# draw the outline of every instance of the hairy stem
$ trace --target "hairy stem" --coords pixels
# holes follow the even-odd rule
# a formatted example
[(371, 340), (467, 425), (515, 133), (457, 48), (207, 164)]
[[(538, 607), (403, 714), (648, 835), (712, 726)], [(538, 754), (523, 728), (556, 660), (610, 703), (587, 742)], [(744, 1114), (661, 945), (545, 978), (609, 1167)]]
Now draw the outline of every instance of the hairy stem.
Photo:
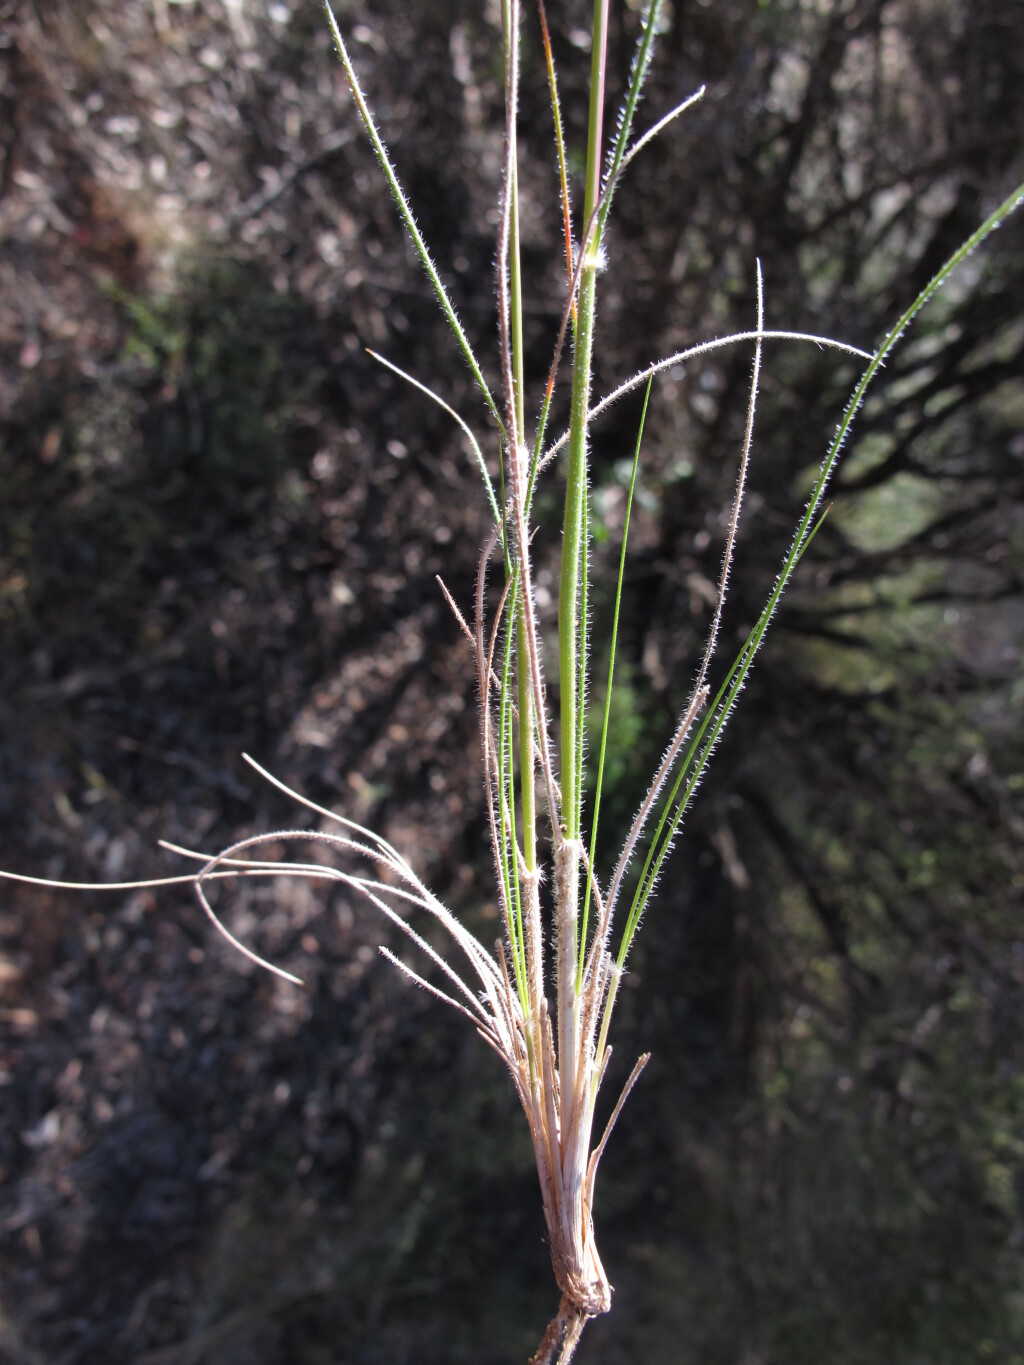
[(568, 1365), (574, 1355), (588, 1316), (574, 1304), (567, 1296), (563, 1296), (557, 1313), (546, 1330), (537, 1351), (530, 1361), (530, 1365)]
[[(588, 571), (585, 520), (587, 489), (587, 442), (599, 241), (587, 238), (585, 229), (573, 365), (569, 451), (559, 598), (559, 631), (562, 804), (564, 840), (557, 849), (556, 891), (558, 924), (557, 965), (558, 993), (559, 1071), (563, 1103), (569, 1107), (575, 1094), (579, 1028), (578, 997), (576, 991), (577, 926), (581, 817), (581, 794), (578, 781), (580, 744), (579, 704), (583, 696), (581, 665), (585, 660), (586, 626), (580, 608), (581, 586)], [(595, 0), (585, 196), (583, 223), (589, 227), (599, 204), (609, 0)], [(569, 1114), (563, 1114), (563, 1125), (568, 1126)]]

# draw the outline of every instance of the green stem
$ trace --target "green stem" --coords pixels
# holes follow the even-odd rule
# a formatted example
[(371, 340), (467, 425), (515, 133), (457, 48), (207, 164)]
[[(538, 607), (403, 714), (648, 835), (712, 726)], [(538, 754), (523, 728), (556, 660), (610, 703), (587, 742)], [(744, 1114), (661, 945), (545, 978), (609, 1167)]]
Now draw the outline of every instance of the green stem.
[(520, 789), (523, 829), (523, 855), (528, 874), (535, 875), (537, 868), (537, 832), (534, 731), (535, 721), (524, 610), (520, 602), (516, 612), (517, 677), (519, 716)]
[[(557, 952), (559, 1059), (561, 1092), (566, 1112), (574, 1097), (579, 1028), (579, 997), (576, 990), (581, 814), (579, 751), (583, 740), (578, 714), (585, 683), (586, 622), (581, 613), (581, 585), (588, 571), (584, 505), (587, 494), (587, 435), (595, 313), (598, 240), (584, 241), (573, 365), (569, 449), (559, 600), (560, 718), (563, 840), (559, 843), (556, 882), (558, 929)], [(595, 0), (585, 194), (583, 217), (584, 230), (592, 220), (600, 195), (609, 0)]]
[(512, 196), (509, 253), (511, 321), (511, 338), (514, 388), (515, 426), (520, 443), (525, 440), (524, 358), (522, 284), (520, 253), (520, 233), (517, 166), (513, 160), (510, 192)]
[(621, 969), (674, 838), (706, 766), (737, 701), (785, 589), (828, 511), (822, 509), (825, 493), (846, 440), (869, 387), (914, 318), (962, 262), (1024, 202), (1024, 182), (1017, 187), (956, 250), (929, 281), (878, 346), (846, 406), (843, 417), (822, 464), (810, 498), (768, 600), (698, 730), (666, 802), (643, 867), (617, 957), (617, 965)]
[[(510, 699), (513, 646), (510, 632), (505, 640), (499, 714), (499, 827), (501, 831), (499, 870), (503, 885), (509, 942), (520, 1000), (524, 1015), (528, 1019), (528, 994), (526, 982), (522, 905), (519, 871), (515, 864), (515, 849), (517, 836), (514, 794), (514, 768), (511, 747), (512, 709)], [(513, 587), (513, 599), (517, 590)]]
[(601, 184), (601, 165), (603, 154), (603, 127), (609, 14), (610, 8), (609, 0), (595, 0), (594, 10), (588, 139), (584, 213), (583, 222), (588, 224), (599, 200)]
[[(508, 249), (509, 307), (508, 345), (510, 353), (511, 391), (508, 395), (510, 410), (507, 417), (512, 443), (508, 458), (519, 461), (525, 428), (523, 309), (518, 186), (516, 102), (518, 38), (518, 10), (511, 0), (504, 0), (503, 15), (507, 92), (508, 177), (506, 189), (509, 210)], [(526, 617), (527, 606), (521, 580), (515, 604), (517, 697), (519, 716), (520, 786), (524, 861), (529, 874), (535, 874), (537, 865), (534, 724), (534, 709)], [(519, 558), (525, 557), (528, 547), (520, 545)]]
[[(620, 617), (629, 529), (643, 436), (653, 381), (653, 375), (649, 380), (646, 388), (635, 448), (625, 512), (611, 633), (608, 668), (597, 775), (594, 792), (589, 854), (589, 861), (592, 874), (595, 867), (598, 830), (613, 691), (617, 641)], [(577, 995), (581, 992), (592, 882), (589, 876), (586, 882), (582, 920), (579, 937), (579, 958), (576, 986)], [(600, 1049), (596, 1055), (600, 1059)]]
[(499, 428), (503, 430), (501, 416), (469, 341), (416, 223), (413, 213), (367, 103), (329, 0), (322, 0), (337, 54), (342, 64), (352, 97), (397, 206), (410, 239), (427, 275), (436, 297), (485, 401)]

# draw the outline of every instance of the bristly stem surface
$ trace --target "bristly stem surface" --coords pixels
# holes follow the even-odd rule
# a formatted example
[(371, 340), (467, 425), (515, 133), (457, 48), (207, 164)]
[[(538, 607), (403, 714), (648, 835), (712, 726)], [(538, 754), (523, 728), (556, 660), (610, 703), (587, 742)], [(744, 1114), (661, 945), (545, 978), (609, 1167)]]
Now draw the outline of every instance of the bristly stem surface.
[(609, 0), (594, 0), (589, 121), (579, 287), (573, 356), (570, 428), (558, 611), (562, 806), (562, 840), (556, 840), (556, 882), (559, 1069), (563, 1106), (570, 1115), (575, 1096), (579, 1025), (577, 983), (577, 934), (582, 798), (580, 779), (583, 737), (580, 731), (580, 713), (585, 694), (586, 636), (587, 624), (581, 608), (582, 584), (589, 570), (585, 512), (588, 493), (587, 445), (598, 266), (600, 243), (588, 230), (598, 206), (603, 155), (603, 127)]
[[(299, 877), (337, 883), (374, 906), (429, 964), (430, 980), (383, 946), (381, 951), (405, 975), (468, 1019), (506, 1066), (530, 1128), (560, 1305), (533, 1359), (533, 1365), (569, 1365), (588, 1318), (609, 1311), (612, 1291), (598, 1253), (592, 1218), (596, 1174), (609, 1136), (647, 1057), (634, 1065), (596, 1145), (592, 1143), (597, 1098), (608, 1068), (610, 1023), (628, 953), (687, 809), (739, 696), (781, 597), (825, 516), (825, 490), (867, 389), (906, 326), (966, 256), (1022, 201), (1020, 186), (945, 263), (871, 355), (825, 337), (765, 328), (763, 286), (758, 265), (756, 326), (655, 361), (598, 402), (591, 402), (597, 287), (608, 215), (621, 175), (639, 151), (702, 93), (685, 100), (633, 142), (632, 127), (653, 48), (659, 0), (646, 10), (621, 114), (605, 153), (604, 114), (610, 0), (595, 0), (583, 210), (576, 249), (567, 251), (568, 288), (550, 370), (532, 431), (527, 429), (517, 123), (520, 55), (520, 0), (501, 0), (505, 81), (505, 150), (497, 263), (500, 399), (493, 395), (427, 248), (379, 132), (327, 0), (327, 17), (350, 91), (408, 235), (493, 420), (500, 477), (467, 420), (418, 380), (377, 357), (450, 416), (467, 441), (483, 479), (495, 523), (479, 560), (471, 625), (442, 583), (442, 589), (474, 657), (479, 698), (485, 797), (503, 936), (493, 952), (429, 891), (405, 856), (378, 834), (291, 791), (255, 764), (256, 770), (316, 816), (316, 828), (250, 837), (215, 855), (166, 846), (201, 866), (192, 874), (106, 889), (125, 889), (190, 880), (211, 922), (249, 959), (294, 983), (298, 978), (252, 953), (223, 927), (211, 901), (212, 888), (235, 878)], [(599, 820), (629, 528), (644, 425), (638, 434), (621, 548), (588, 853), (582, 839), (588, 642), (588, 436), (591, 425), (616, 399), (645, 383), (644, 418), (654, 377), (671, 366), (741, 342), (752, 345), (753, 361), (746, 423), (715, 606), (699, 671), (606, 883), (596, 877)], [(768, 599), (733, 663), (714, 681), (712, 671), (751, 454), (763, 347), (768, 340), (809, 341), (859, 355), (869, 363), (844, 413)], [(531, 554), (531, 505), (538, 476), (561, 450), (566, 449), (566, 482), (558, 607), (558, 706), (546, 698)], [(570, 428), (545, 448), (546, 425), (563, 349), (572, 334)], [(571, 240), (568, 175), (552, 49), (542, 10), (541, 24), (556, 135), (563, 223)], [(545, 948), (540, 899), (547, 808), (552, 846), (555, 949)], [(256, 856), (267, 840), (291, 848), (304, 841), (337, 854), (343, 866)], [(446, 934), (455, 965), (410, 920), (416, 911)], [(620, 898), (628, 904), (617, 945), (611, 941)], [(45, 886), (72, 885), (15, 875), (14, 880)]]

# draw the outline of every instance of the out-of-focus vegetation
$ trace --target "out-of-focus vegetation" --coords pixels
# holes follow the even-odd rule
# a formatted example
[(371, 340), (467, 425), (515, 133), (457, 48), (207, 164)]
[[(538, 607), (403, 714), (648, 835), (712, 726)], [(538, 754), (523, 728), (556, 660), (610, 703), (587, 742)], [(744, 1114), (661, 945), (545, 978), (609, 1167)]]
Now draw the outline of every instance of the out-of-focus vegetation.
[[(466, 600), (486, 516), (469, 462), (441, 416), (369, 365), (361, 346), (372, 343), (462, 407), (472, 398), (356, 132), (315, 4), (0, 3), (0, 857), (20, 870), (113, 878), (155, 871), (157, 836), (213, 846), (295, 816), (243, 783), (235, 756), (249, 748), (303, 791), (373, 821), (486, 930), (486, 882), (468, 666), (432, 574)], [(725, 1365), (953, 1365), (1024, 1361), (1024, 741), (1021, 737), (1024, 539), (1024, 249), (1014, 220), (980, 251), (923, 316), (860, 419), (833, 502), (677, 851), (624, 992), (631, 1050), (656, 1054), (606, 1157), (600, 1215), (617, 1310), (585, 1340), (578, 1358)], [(377, 927), (344, 903), (283, 886), (240, 897), (231, 923), (311, 983), (302, 994), (250, 975), (218, 948), (185, 897), (75, 901), (2, 891), (1, 1348), (15, 1360), (510, 1361), (524, 1358), (549, 1293), (528, 1145), (494, 1059), (374, 963)], [(602, 390), (653, 357), (754, 318), (754, 256), (763, 259), (769, 325), (807, 326), (870, 347), (946, 256), (1022, 174), (1024, 50), (1013, 0), (822, 0), (821, 4), (677, 1), (659, 45), (647, 118), (707, 81), (705, 102), (636, 161), (613, 215), (597, 381)], [(620, 651), (631, 707), (613, 716), (615, 790), (602, 818), (627, 817), (688, 683), (711, 600), (745, 408), (750, 360), (740, 355), (670, 375), (653, 397)], [(340, 12), (417, 211), (475, 339), (491, 334), (494, 194), (501, 148), (495, 16), (482, 6), (354, 3)], [(753, 477), (723, 656), (749, 628), (855, 372), (831, 358), (780, 347), (767, 354)], [(551, 292), (527, 302), (535, 382), (542, 383), (560, 302), (559, 224), (540, 44), (533, 32), (524, 73), (525, 241)], [(625, 403), (594, 432), (596, 552), (613, 566), (637, 411)], [(582, 145), (575, 37), (586, 13), (551, 12), (570, 139)], [(613, 38), (623, 76), (637, 11), (619, 6)]]

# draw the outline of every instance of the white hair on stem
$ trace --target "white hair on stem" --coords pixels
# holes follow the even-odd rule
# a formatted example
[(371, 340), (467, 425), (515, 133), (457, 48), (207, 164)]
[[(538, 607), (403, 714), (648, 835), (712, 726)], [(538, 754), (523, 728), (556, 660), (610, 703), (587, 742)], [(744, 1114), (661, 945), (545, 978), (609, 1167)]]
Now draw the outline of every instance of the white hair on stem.
[[(736, 703), (787, 584), (821, 523), (824, 492), (869, 384), (914, 316), (970, 252), (1022, 201), (1019, 186), (936, 273), (873, 353), (827, 336), (765, 328), (762, 268), (756, 264), (756, 329), (705, 340), (653, 362), (595, 403), (590, 402), (597, 271), (608, 263), (606, 228), (616, 189), (635, 157), (705, 93), (703, 86), (631, 142), (634, 119), (653, 52), (660, 0), (647, 6), (613, 136), (603, 138), (609, 0), (596, 0), (586, 161), (586, 196), (575, 254), (558, 92), (545, 16), (541, 15), (558, 154), (567, 282), (551, 366), (531, 427), (526, 415), (519, 177), (520, 0), (501, 0), (506, 130), (497, 241), (498, 355), (503, 405), (497, 403), (415, 220), (328, 2), (327, 19), (350, 92), (412, 245), (492, 419), (502, 477), (500, 500), (489, 459), (468, 421), (439, 394), (372, 350), (372, 357), (442, 409), (465, 437), (483, 482), (494, 524), (478, 561), (472, 627), (439, 577), (440, 588), (473, 653), (478, 688), (484, 793), (503, 934), (491, 952), (427, 887), (401, 852), (380, 834), (301, 795), (245, 755), (258, 775), (331, 827), (252, 835), (211, 856), (165, 842), (166, 850), (202, 865), (193, 874), (99, 885), (0, 872), (10, 880), (57, 889), (126, 891), (190, 883), (216, 931), (251, 962), (296, 985), (299, 978), (254, 952), (231, 933), (211, 903), (210, 889), (227, 881), (286, 876), (337, 883), (366, 901), (399, 931), (425, 963), (420, 971), (385, 943), (379, 950), (405, 977), (468, 1019), (509, 1069), (531, 1133), (559, 1303), (532, 1365), (569, 1365), (587, 1318), (609, 1310), (612, 1290), (597, 1250), (592, 1214), (597, 1170), (613, 1129), (648, 1057), (632, 1068), (597, 1144), (593, 1143), (595, 1106), (612, 1057), (608, 1034), (626, 957), (694, 792)], [(592, 425), (618, 400), (667, 370), (747, 342), (754, 349), (747, 412), (713, 611), (693, 686), (604, 887), (596, 874), (597, 798), (588, 853), (580, 828), (586, 736), (588, 544), (588, 443)], [(765, 606), (716, 692), (709, 681), (720, 637), (750, 464), (764, 343), (775, 340), (806, 342), (869, 362), (847, 406)], [(559, 672), (563, 698), (576, 694), (579, 709), (565, 729), (543, 679), (546, 644), (535, 591), (533, 500), (539, 476), (569, 443), (571, 488), (562, 529), (570, 572), (560, 608)], [(548, 415), (570, 329), (574, 340), (570, 431), (545, 446)], [(248, 856), (270, 842), (313, 845), (341, 863)], [(626, 878), (644, 858), (616, 956), (609, 950), (615, 915)], [(423, 914), (458, 951), (455, 966), (408, 917)], [(551, 869), (557, 935), (544, 934), (539, 887)], [(538, 832), (537, 770), (544, 788), (550, 828)], [(504, 573), (495, 607), (488, 608), (488, 577)], [(612, 646), (618, 625), (626, 547), (624, 532)], [(592, 932), (585, 921), (590, 897), (597, 907)], [(601, 765), (610, 712), (606, 704)]]

